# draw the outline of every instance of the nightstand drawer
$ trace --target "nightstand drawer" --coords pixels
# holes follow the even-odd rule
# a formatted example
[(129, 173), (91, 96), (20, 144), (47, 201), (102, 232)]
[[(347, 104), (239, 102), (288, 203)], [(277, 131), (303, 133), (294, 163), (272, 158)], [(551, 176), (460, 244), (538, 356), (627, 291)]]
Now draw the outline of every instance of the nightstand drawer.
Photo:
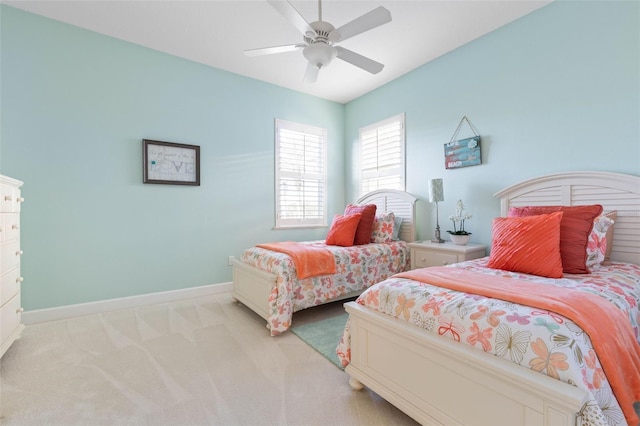
[(458, 261), (458, 256), (454, 254), (440, 253), (432, 252), (434, 251), (415, 250), (415, 262), (414, 264), (416, 268), (419, 268), (435, 266), (442, 266), (459, 262)]
[(477, 244), (455, 245), (449, 242), (439, 243), (434, 243), (430, 241), (423, 241), (409, 243), (412, 269), (437, 266), (442, 266), (479, 258), (485, 256), (486, 246)]

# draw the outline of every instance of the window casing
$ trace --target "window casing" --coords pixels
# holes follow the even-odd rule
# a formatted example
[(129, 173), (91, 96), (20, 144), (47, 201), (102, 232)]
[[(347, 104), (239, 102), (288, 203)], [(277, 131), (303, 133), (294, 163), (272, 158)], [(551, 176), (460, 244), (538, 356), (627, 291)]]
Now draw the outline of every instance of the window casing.
[(327, 183), (327, 131), (324, 129), (282, 120), (276, 120), (275, 151), (275, 187), (276, 228), (327, 226), (327, 197), (326, 193)]
[(405, 190), (405, 137), (404, 114), (398, 115), (360, 129), (359, 135), (360, 149), (360, 196), (375, 190), (382, 189), (388, 189)]

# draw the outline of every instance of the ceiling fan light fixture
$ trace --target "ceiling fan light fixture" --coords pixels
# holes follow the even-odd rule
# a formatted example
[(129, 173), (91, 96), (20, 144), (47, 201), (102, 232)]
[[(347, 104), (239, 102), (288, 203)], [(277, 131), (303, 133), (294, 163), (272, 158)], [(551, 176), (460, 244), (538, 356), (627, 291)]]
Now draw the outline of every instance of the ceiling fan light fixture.
[(385, 8), (381, 6), (348, 22), (337, 29), (331, 24), (322, 20), (322, 1), (318, 0), (318, 20), (310, 23), (299, 13), (289, 0), (266, 0), (303, 35), (303, 43), (255, 49), (245, 50), (247, 56), (255, 56), (293, 51), (302, 48), (304, 56), (308, 61), (305, 73), (304, 82), (315, 83), (320, 69), (329, 65), (333, 59), (337, 58), (372, 74), (376, 74), (382, 71), (384, 65), (336, 44), (382, 25), (391, 21), (391, 13)]
[(320, 68), (326, 67), (332, 60), (336, 57), (337, 53), (336, 49), (332, 46), (328, 44), (324, 43), (315, 43), (305, 47), (303, 50), (303, 54), (308, 61)]

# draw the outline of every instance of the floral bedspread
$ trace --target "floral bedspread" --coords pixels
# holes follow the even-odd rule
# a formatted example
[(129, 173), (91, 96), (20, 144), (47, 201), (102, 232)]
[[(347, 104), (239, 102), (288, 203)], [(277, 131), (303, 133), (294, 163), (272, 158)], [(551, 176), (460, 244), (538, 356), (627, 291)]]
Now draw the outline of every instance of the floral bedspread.
[[(522, 366), (590, 391), (592, 398), (582, 409), (583, 425), (617, 425), (626, 424), (624, 415), (612, 391), (588, 336), (571, 320), (554, 313), (504, 301), (442, 288), (407, 279), (393, 277), (368, 289), (357, 299), (358, 303), (386, 314), (409, 322), (432, 332), (509, 360)], [(452, 265), (451, 266), (499, 276), (504, 276), (551, 285), (578, 289), (602, 296), (627, 313), (639, 344), (640, 298), (640, 266), (614, 262), (608, 266), (600, 266), (589, 275), (566, 275), (561, 279), (551, 279), (487, 268), (488, 257)], [(350, 330), (348, 322), (336, 351), (344, 367), (350, 362)]]
[(277, 275), (277, 282), (270, 295), (268, 302), (269, 317), (268, 324), (272, 337), (285, 331), (291, 326), (292, 314), (297, 311), (329, 302), (356, 291), (361, 291), (397, 273), (410, 269), (410, 253), (407, 243), (403, 241), (395, 241), (388, 243), (360, 245), (350, 247), (328, 246), (322, 241), (312, 241), (304, 243), (327, 248), (333, 253), (336, 263), (336, 274), (313, 277), (298, 280), (294, 263), (288, 255), (256, 247), (245, 250), (240, 259), (245, 263)]

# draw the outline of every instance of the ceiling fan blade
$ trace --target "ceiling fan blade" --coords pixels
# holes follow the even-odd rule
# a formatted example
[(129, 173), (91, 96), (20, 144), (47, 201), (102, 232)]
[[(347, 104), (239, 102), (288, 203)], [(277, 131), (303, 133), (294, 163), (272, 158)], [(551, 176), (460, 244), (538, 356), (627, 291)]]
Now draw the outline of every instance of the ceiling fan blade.
[(269, 4), (273, 7), (291, 23), (298, 31), (304, 35), (309, 32), (311, 32), (311, 34), (315, 34), (315, 31), (305, 19), (294, 7), (289, 1), (275, 0), (267, 0)]
[(304, 77), (304, 82), (307, 83), (315, 83), (317, 79), (319, 72), (319, 67), (309, 62), (306, 69)]
[(280, 53), (284, 53), (294, 51), (306, 46), (303, 44), (293, 44), (291, 45), (286, 45), (261, 48), (245, 50), (244, 53), (248, 56), (257, 56), (273, 54)]
[(384, 67), (384, 65), (380, 63), (347, 49), (343, 48), (339, 46), (334, 46), (337, 51), (337, 58), (338, 58), (358, 67), (370, 73), (375, 74), (379, 73)]
[(342, 41), (389, 22), (392, 20), (391, 13), (384, 7), (381, 6), (357, 18), (334, 30), (329, 35), (329, 40), (335, 43)]

